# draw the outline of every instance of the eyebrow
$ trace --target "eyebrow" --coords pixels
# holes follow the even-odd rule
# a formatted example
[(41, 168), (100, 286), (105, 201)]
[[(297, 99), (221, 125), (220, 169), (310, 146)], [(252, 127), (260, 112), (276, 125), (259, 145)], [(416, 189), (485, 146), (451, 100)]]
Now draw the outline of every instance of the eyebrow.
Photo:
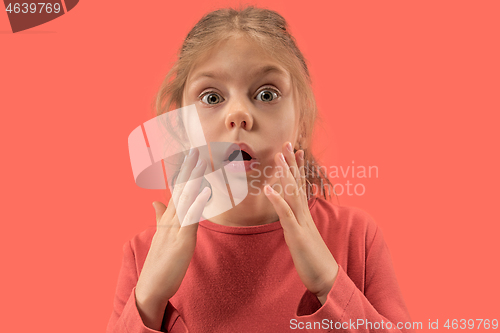
[[(273, 65), (266, 65), (255, 70), (250, 74), (249, 78), (252, 79), (257, 76), (262, 75), (264, 75), (271, 72), (275, 72), (282, 75), (286, 75), (286, 73), (281, 69)], [(190, 82), (194, 82), (204, 77), (212, 78), (217, 79), (217, 78), (226, 79), (229, 77), (228, 73), (222, 72), (208, 71), (210, 72), (204, 72), (200, 73), (194, 77)]]

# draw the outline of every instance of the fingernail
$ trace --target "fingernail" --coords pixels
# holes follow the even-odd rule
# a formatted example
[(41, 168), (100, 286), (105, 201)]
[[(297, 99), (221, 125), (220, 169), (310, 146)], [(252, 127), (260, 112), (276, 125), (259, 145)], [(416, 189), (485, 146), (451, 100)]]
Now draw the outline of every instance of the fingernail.
[(156, 210), (155, 204), (153, 201), (152, 205)]
[(300, 151), (299, 152), (299, 157), (302, 161), (304, 158), (304, 151), (302, 150)]
[(293, 152), (293, 148), (290, 142), (289, 141), (286, 145), (286, 149), (287, 148), (289, 152)]
[(199, 159), (196, 165), (196, 167), (199, 167), (201, 164), (202, 163), (202, 159)]
[(268, 184), (267, 186), (266, 184), (265, 189), (266, 194), (272, 194), (272, 189)]
[(189, 155), (185, 155), (183, 162), (183, 164), (186, 160), (188, 156)]
[(189, 153), (189, 157), (190, 156), (194, 155), (194, 150), (195, 152), (194, 148), (191, 148)]
[(206, 187), (202, 190), (202, 194), (207, 194), (210, 190), (210, 188), (208, 187)]
[(284, 156), (281, 152), (280, 154), (280, 158), (285, 164), (286, 162)]

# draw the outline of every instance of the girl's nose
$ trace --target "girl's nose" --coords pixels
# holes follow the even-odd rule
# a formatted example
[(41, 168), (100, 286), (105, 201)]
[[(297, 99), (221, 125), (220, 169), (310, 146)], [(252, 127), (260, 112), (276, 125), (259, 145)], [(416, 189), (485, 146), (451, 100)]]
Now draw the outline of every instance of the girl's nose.
[(237, 108), (239, 109), (232, 109), (229, 113), (226, 118), (226, 127), (230, 130), (236, 128), (234, 127), (239, 127), (246, 130), (251, 130), (251, 129), (253, 125), (253, 121), (252, 116), (247, 112), (249, 111), (244, 110)]

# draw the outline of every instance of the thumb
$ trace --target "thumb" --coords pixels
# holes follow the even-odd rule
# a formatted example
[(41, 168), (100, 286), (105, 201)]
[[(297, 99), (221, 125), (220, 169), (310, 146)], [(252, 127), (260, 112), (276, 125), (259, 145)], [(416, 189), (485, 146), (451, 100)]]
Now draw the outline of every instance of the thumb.
[(154, 201), (152, 204), (155, 210), (156, 214), (156, 220), (158, 224), (167, 208), (162, 202)]

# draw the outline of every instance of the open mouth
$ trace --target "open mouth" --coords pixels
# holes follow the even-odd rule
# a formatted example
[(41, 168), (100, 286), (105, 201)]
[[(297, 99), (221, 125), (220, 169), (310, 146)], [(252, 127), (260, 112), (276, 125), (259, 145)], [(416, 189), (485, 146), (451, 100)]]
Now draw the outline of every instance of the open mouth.
[(251, 147), (244, 143), (233, 143), (226, 152), (224, 163), (226, 171), (239, 173), (252, 171), (258, 159), (255, 154)]
[(232, 162), (233, 161), (250, 161), (253, 159), (254, 159), (250, 154), (244, 150), (240, 150), (239, 149), (235, 150), (231, 153), (226, 161)]
[(253, 161), (257, 160), (256, 156), (254, 152), (251, 147), (244, 143), (234, 143), (226, 150), (224, 162), (240, 162)]

